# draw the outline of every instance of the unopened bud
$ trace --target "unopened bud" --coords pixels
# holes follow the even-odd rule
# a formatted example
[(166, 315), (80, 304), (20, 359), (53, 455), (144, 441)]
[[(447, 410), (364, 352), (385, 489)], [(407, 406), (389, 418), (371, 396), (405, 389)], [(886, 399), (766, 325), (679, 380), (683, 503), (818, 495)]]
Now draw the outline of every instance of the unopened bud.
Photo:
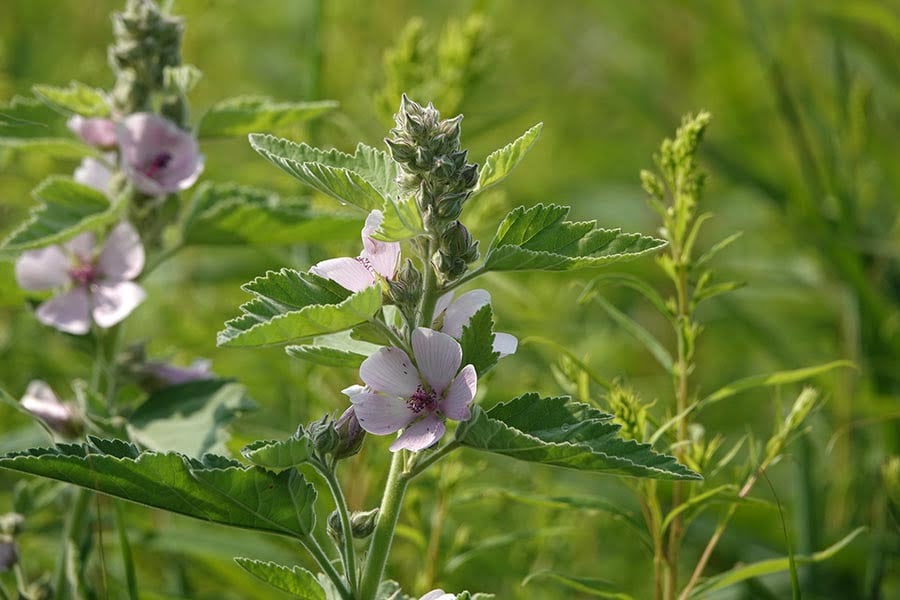
[(334, 424), (334, 428), (339, 438), (339, 442), (333, 452), (335, 459), (342, 459), (350, 457), (358, 453), (361, 447), (365, 437), (365, 432), (361, 427), (353, 406), (349, 406)]
[(376, 508), (368, 511), (360, 511), (352, 513), (350, 519), (352, 534), (355, 539), (363, 539), (372, 534), (376, 526), (379, 509)]
[(319, 420), (308, 425), (306, 429), (306, 433), (309, 437), (316, 452), (319, 456), (324, 456), (332, 453), (337, 449), (341, 442), (340, 437), (330, 416), (326, 415)]
[(64, 437), (73, 438), (80, 434), (82, 427), (82, 421), (73, 405), (61, 402), (49, 386), (44, 381), (34, 380), (29, 385), (20, 403), (21, 407), (27, 412), (44, 422), (52, 431)]
[(449, 279), (456, 279), (466, 272), (468, 265), (478, 259), (478, 242), (474, 240), (467, 228), (458, 221), (452, 224), (441, 234), (440, 243), (438, 269)]

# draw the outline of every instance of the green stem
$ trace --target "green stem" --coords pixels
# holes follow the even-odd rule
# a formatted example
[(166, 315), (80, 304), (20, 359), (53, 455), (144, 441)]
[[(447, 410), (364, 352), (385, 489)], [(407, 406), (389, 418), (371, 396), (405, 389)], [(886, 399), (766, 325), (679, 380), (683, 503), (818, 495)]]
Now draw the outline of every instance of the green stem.
[(334, 470), (315, 460), (312, 464), (325, 480), (332, 495), (341, 520), (343, 545), (341, 550), (344, 566), (344, 572), (352, 593), (356, 595), (358, 590), (357, 563), (349, 513), (345, 497)]
[(346, 585), (342, 577), (335, 569), (327, 555), (313, 536), (309, 536), (300, 540), (301, 545), (312, 555), (317, 564), (329, 578), (335, 586), (343, 600), (354, 600), (354, 597)]
[(0, 581), (0, 600), (12, 600), (12, 599), (4, 585)]
[(423, 258), (424, 279), (423, 284), (423, 294), (421, 303), (419, 308), (417, 321), (419, 326), (426, 327), (431, 327), (438, 295), (437, 277), (434, 267), (430, 261), (435, 251), (435, 243), (433, 239), (429, 238), (426, 247), (426, 252)]
[(66, 566), (68, 561), (67, 550), (71, 542), (72, 547), (77, 548), (80, 544), (79, 536), (84, 528), (93, 495), (91, 491), (77, 486), (73, 491), (72, 508), (66, 521), (55, 578), (54, 592), (56, 600), (64, 600), (67, 596), (65, 592), (67, 588), (66, 573)]
[(381, 504), (378, 515), (375, 529), (370, 546), (360, 588), (359, 600), (375, 600), (390, 550), (403, 499), (410, 478), (403, 472), (404, 459), (402, 451), (394, 453)]
[(129, 595), (129, 600), (138, 600), (139, 597), (137, 581), (131, 548), (127, 535), (126, 525), (121, 501), (117, 500), (113, 502), (115, 509), (116, 523), (118, 531), (119, 544), (126, 577), (126, 585)]

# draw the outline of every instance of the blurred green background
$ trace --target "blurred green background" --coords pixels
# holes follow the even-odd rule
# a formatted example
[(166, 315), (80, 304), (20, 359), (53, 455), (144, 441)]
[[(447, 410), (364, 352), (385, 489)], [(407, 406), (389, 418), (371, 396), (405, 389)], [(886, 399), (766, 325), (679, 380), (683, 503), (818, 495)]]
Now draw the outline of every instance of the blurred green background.
[[(463, 142), (477, 162), (539, 120), (545, 123), (542, 139), (498, 193), (469, 210), (471, 227), (486, 244), (496, 218), (511, 206), (550, 202), (570, 204), (577, 219), (597, 218), (601, 226), (653, 233), (657, 220), (644, 201), (638, 177), (663, 137), (671, 135), (682, 114), (707, 108), (715, 117), (700, 156), (710, 175), (704, 207), (715, 214), (699, 242), (701, 249), (738, 230), (745, 235), (718, 258), (717, 271), (748, 286), (705, 305), (695, 381), (706, 393), (745, 375), (848, 358), (860, 366), (817, 380), (827, 399), (810, 432), (769, 476), (785, 508), (793, 547), (803, 553), (821, 549), (861, 524), (870, 530), (832, 561), (803, 572), (805, 598), (900, 598), (900, 536), (882, 465), (900, 450), (900, 163), (900, 4), (896, 0), (770, 1), (520, 2), (505, 0), (423, 2), (336, 0), (186, 0), (173, 2), (173, 12), (187, 19), (183, 58), (205, 72), (191, 98), (194, 116), (225, 96), (264, 95), (280, 100), (338, 99), (341, 109), (305, 127), (280, 133), (316, 145), (351, 150), (358, 141), (381, 147), (398, 91), (383, 59), (411, 18), (420, 17), (423, 33), (433, 37), (479, 13), (486, 27), (474, 71), (455, 92), (421, 85), (406, 91), (436, 94), (437, 109), (464, 112)], [(463, 453), (409, 496), (390, 573), (419, 595), (432, 587), (492, 591), (500, 598), (582, 598), (540, 580), (521, 587), (522, 577), (541, 568), (614, 581), (637, 597), (649, 596), (651, 560), (622, 526), (603, 514), (571, 512), (513, 502), (496, 491), (596, 495), (638, 510), (624, 486), (611, 477), (594, 477)], [(215, 334), (245, 298), (238, 285), (271, 268), (308, 266), (321, 258), (358, 252), (358, 228), (324, 246), (189, 248), (147, 281), (150, 298), (128, 322), (128, 339), (148, 341), (152, 354), (185, 363), (198, 356), (212, 358), (216, 373), (241, 379), (261, 408), (236, 423), (233, 447), (251, 439), (288, 436), (299, 423), (345, 406), (339, 390), (354, 381), (355, 373), (311, 366), (273, 350), (216, 349)], [(574, 301), (590, 275), (523, 274), (482, 280), (494, 296), (499, 330), (554, 339), (608, 378), (621, 377), (648, 399), (671, 403), (671, 384), (646, 351), (593, 305)], [(0, 5), (0, 100), (27, 93), (37, 83), (63, 85), (73, 79), (107, 89), (113, 81), (105, 61), (111, 36), (109, 14), (122, 3), (109, 0), (4, 0)], [(234, 555), (289, 561), (302, 554), (281, 540), (218, 528), (129, 507), (141, 584), (150, 598), (275, 598), (230, 566)], [(72, 378), (86, 377), (91, 359), (69, 340), (37, 324), (12, 276), (12, 263), (0, 263), (0, 384), (16, 397), (38, 376), (62, 393)], [(38, 154), (0, 150), (0, 235), (14, 228), (33, 203), (28, 193), (46, 174), (71, 172), (77, 163)], [(787, 552), (776, 510), (751, 506), (742, 510), (711, 561), (711, 571)], [(206, 180), (252, 184), (292, 195), (307, 193), (239, 140), (206, 142)], [(708, 434), (721, 432), (732, 442), (751, 429), (764, 439), (778, 415), (778, 400), (790, 401), (797, 389), (747, 393), (702, 415)], [(526, 345), (492, 374), (485, 402), (504, 400), (531, 389), (560, 394), (561, 384), (547, 366), (560, 358), (545, 346)], [(343, 470), (353, 509), (376, 504), (387, 465), (387, 439), (368, 439), (366, 450)], [(51, 511), (34, 519), (22, 541), (25, 565), (34, 572), (53, 564), (59, 517)], [(0, 452), (42, 443), (39, 430), (9, 408), (0, 405)], [(665, 324), (632, 294), (610, 288), (603, 294), (669, 343)], [(722, 598), (788, 597), (787, 576), (732, 588)], [(715, 526), (714, 511), (692, 525), (684, 565), (690, 568)], [(664, 285), (651, 258), (620, 268)], [(0, 472), (0, 512), (7, 511), (14, 475)], [(120, 566), (112, 549), (105, 554), (113, 599)], [(760, 485), (756, 493), (771, 500), (773, 492)]]

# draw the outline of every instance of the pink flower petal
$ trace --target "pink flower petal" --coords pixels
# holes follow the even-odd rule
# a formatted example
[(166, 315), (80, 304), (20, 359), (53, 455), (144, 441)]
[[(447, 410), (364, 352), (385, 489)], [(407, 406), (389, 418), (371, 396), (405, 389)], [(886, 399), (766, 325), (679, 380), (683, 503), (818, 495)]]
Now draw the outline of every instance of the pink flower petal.
[(474, 398), (477, 387), (477, 374), (473, 365), (469, 364), (464, 367), (453, 381), (448, 390), (444, 399), (440, 402), (439, 407), (442, 413), (449, 418), (458, 421), (465, 421), (471, 418), (470, 404)]
[(467, 325), (476, 312), (485, 305), (490, 303), (491, 299), (489, 292), (482, 289), (475, 289), (462, 295), (448, 307), (444, 316), (442, 331), (451, 336), (458, 339), (461, 337), (463, 328)]
[(40, 322), (64, 332), (79, 335), (88, 333), (90, 329), (90, 306), (88, 293), (86, 288), (78, 286), (63, 294), (50, 299), (39, 306), (36, 312), (36, 316)]
[(320, 262), (310, 268), (309, 272), (324, 278), (332, 280), (354, 293), (375, 285), (375, 276), (357, 258), (341, 257)]
[(517, 350), (518, 341), (516, 337), (507, 333), (495, 333), (493, 345), (493, 350), (499, 353), (499, 358), (514, 354)]
[(417, 416), (402, 399), (368, 392), (362, 392), (351, 398), (356, 415), (361, 427), (367, 432), (379, 435), (383, 435), (396, 432), (405, 427)]
[(64, 248), (72, 255), (78, 258), (79, 262), (87, 263), (93, 261), (96, 244), (96, 235), (92, 232), (84, 232), (64, 243)]
[(58, 430), (60, 425), (67, 423), (72, 415), (70, 408), (60, 402), (57, 396), (45, 381), (35, 380), (30, 382), (20, 402), (21, 407), (31, 414), (47, 422), (53, 430)]
[(90, 145), (103, 148), (112, 147), (117, 144), (116, 125), (112, 120), (103, 118), (87, 118), (76, 115), (72, 117), (67, 121), (67, 125), (71, 131), (77, 135), (81, 140)]
[(446, 593), (441, 589), (437, 589), (429, 592), (420, 598), (419, 600), (456, 600), (456, 595), (452, 594)]
[(400, 257), (401, 248), (398, 242), (383, 242), (372, 237), (378, 230), (383, 220), (383, 213), (378, 210), (372, 210), (368, 216), (362, 232), (363, 250), (361, 257), (368, 259), (373, 269), (379, 274), (388, 279), (393, 279)]
[(173, 386), (195, 381), (207, 380), (215, 377), (215, 375), (211, 370), (211, 361), (207, 359), (197, 359), (189, 367), (181, 367), (165, 362), (151, 362), (144, 365), (144, 372), (164, 386)]
[(383, 347), (364, 360), (360, 367), (359, 374), (364, 383), (374, 392), (382, 392), (396, 397), (409, 398), (416, 390), (421, 383), (417, 369), (406, 353), (401, 349), (394, 347)]
[(432, 389), (438, 394), (442, 394), (457, 373), (462, 359), (462, 350), (458, 342), (448, 335), (433, 330), (420, 327), (413, 332), (412, 339), (412, 345), (417, 364), (424, 378)]
[(74, 172), (73, 178), (76, 182), (94, 189), (105, 194), (109, 194), (109, 184), (113, 173), (104, 163), (94, 158), (88, 157), (83, 159)]
[(453, 301), (454, 293), (452, 290), (440, 296), (436, 302), (434, 313), (431, 320), (433, 328), (435, 326), (435, 322), (440, 318)]
[(15, 267), (16, 280), (21, 288), (28, 291), (36, 291), (49, 289), (62, 286), (69, 281), (68, 271), (70, 264), (68, 257), (64, 254), (59, 246), (54, 245), (48, 247), (24, 252), (17, 261)]
[(145, 258), (144, 249), (139, 235), (132, 225), (123, 221), (112, 230), (107, 238), (103, 249), (98, 257), (97, 264), (104, 279), (114, 281), (133, 280), (143, 269)]
[(101, 327), (108, 328), (122, 321), (146, 298), (146, 292), (138, 285), (129, 281), (103, 283), (95, 285), (92, 289), (93, 308), (92, 312), (94, 321)]
[(203, 170), (204, 161), (196, 141), (191, 134), (181, 129), (174, 123), (152, 113), (135, 113), (120, 122), (117, 131), (122, 160), (122, 168), (128, 178), (139, 191), (151, 195), (159, 195), (180, 191), (192, 186)]
[(434, 414), (432, 412), (403, 431), (403, 432), (389, 447), (390, 451), (394, 452), (404, 449), (412, 451), (418, 451), (423, 450), (437, 443), (446, 431), (446, 427), (442, 420)]

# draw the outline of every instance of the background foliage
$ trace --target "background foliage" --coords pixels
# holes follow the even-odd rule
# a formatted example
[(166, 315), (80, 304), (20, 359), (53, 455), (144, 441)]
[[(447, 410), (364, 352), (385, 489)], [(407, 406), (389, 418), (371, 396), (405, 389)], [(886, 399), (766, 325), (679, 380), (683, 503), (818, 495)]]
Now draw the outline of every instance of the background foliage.
[[(710, 174), (706, 205), (716, 216), (697, 245), (741, 231), (744, 235), (717, 259), (722, 275), (748, 283), (745, 289), (701, 307), (706, 329), (697, 353), (697, 383), (708, 392), (748, 374), (849, 359), (860, 371), (841, 370), (819, 380), (826, 402), (792, 456), (769, 473), (773, 488), (785, 506), (795, 550), (805, 554), (827, 546), (860, 524), (870, 530), (824, 567), (801, 572), (808, 598), (891, 597), (900, 593), (900, 541), (890, 480), (881, 474), (888, 457), (900, 453), (900, 245), (898, 143), (900, 128), (900, 5), (896, 2), (715, 2), (691, 1), (523, 3), (506, 0), (472, 2), (196, 0), (174, 3), (188, 23), (183, 54), (206, 74), (191, 96), (197, 114), (223, 96), (264, 95), (279, 100), (339, 99), (340, 109), (282, 136), (352, 152), (357, 140), (380, 147), (401, 90), (444, 111), (464, 111), (463, 139), (477, 161), (540, 120), (545, 123), (540, 141), (515, 175), (471, 205), (471, 214), (499, 216), (518, 204), (557, 203), (573, 206), (573, 218), (597, 218), (600, 225), (651, 233), (656, 219), (644, 201), (637, 174), (683, 113), (705, 107), (715, 116), (700, 156)], [(535, 494), (604, 498), (619, 510), (636, 511), (615, 480), (546, 469), (466, 451), (427, 486), (412, 494), (391, 570), (409, 590), (482, 588), (504, 598), (557, 598), (567, 594), (542, 577), (520, 586), (523, 575), (549, 568), (613, 581), (645, 597), (647, 557), (625, 528), (593, 505), (576, 515)], [(271, 268), (300, 267), (358, 248), (358, 224), (352, 221), (315, 245), (189, 249), (146, 282), (153, 299), (133, 316), (128, 336), (149, 339), (152, 354), (184, 353), (173, 357), (184, 365), (196, 355), (211, 358), (218, 375), (240, 377), (261, 409), (238, 420), (230, 448), (259, 437), (285, 438), (299, 423), (344, 406), (339, 391), (355, 376), (289, 358), (279, 349), (215, 348), (215, 333), (245, 298), (238, 285)], [(668, 398), (670, 383), (644, 349), (594, 304), (574, 301), (588, 280), (582, 275), (490, 274), (498, 329), (553, 339), (608, 379), (623, 376), (646, 398)], [(44, 82), (62, 86), (72, 79), (107, 88), (106, 45), (111, 38), (108, 16), (120, 1), (5, 0), (0, 6), (0, 100)], [(242, 598), (259, 594), (252, 580), (231, 568), (232, 555), (289, 562), (297, 549), (272, 538), (207, 528), (188, 520), (128, 506), (141, 581), (151, 597)], [(66, 381), (86, 372), (90, 359), (33, 320), (6, 263), (0, 263), (0, 383), (17, 396), (38, 373), (61, 393)], [(0, 149), (0, 233), (7, 233), (31, 207), (30, 189), (48, 173), (72, 171), (75, 161)], [(765, 506), (744, 508), (718, 548), (712, 569), (783, 555), (787, 547), (776, 512)], [(290, 195), (308, 194), (238, 141), (205, 142), (208, 179), (263, 186)], [(561, 359), (552, 346), (527, 342), (491, 376), (487, 405), (529, 389), (559, 395), (563, 377), (549, 377), (546, 364)], [(421, 85), (433, 67), (403, 68), (403, 45), (420, 28), (445, 66), (465, 60), (437, 40), (444, 29), (472, 31), (468, 14), (480, 14), (477, 60), (461, 77), (447, 66), (445, 87)], [(796, 389), (751, 391), (704, 413), (706, 431), (737, 440), (749, 427), (767, 431)], [(376, 501), (386, 468), (385, 451), (357, 457), (349, 503), (362, 510)], [(31, 522), (22, 543), (25, 564), (52, 564), (58, 519), (50, 509)], [(0, 452), (41, 444), (40, 430), (0, 404)], [(666, 341), (671, 334), (653, 312), (630, 293), (609, 288), (603, 295)], [(715, 522), (699, 518), (688, 533), (688, 555), (701, 549)], [(14, 475), (0, 471), (0, 511), (8, 510)], [(651, 260), (642, 260), (620, 269), (659, 279)], [(724, 597), (766, 597), (758, 581)], [(763, 580), (775, 598), (789, 590), (786, 577)], [(474, 230), (486, 246), (491, 232)]]

